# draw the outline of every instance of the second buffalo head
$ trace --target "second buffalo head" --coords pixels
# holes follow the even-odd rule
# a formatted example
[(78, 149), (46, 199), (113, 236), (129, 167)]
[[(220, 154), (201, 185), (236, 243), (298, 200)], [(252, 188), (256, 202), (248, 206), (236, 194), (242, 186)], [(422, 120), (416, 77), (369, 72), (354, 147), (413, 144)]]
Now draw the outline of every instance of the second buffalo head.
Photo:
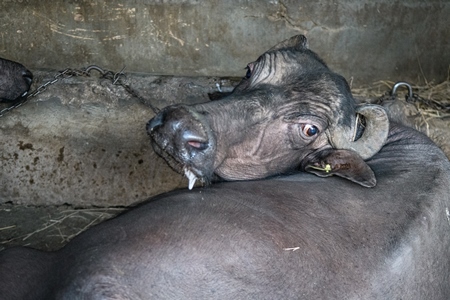
[(310, 172), (323, 177), (334, 175), (341, 176), (366, 187), (376, 186), (376, 180), (371, 168), (364, 162), (380, 150), (386, 140), (389, 129), (388, 117), (382, 107), (374, 105), (357, 105), (344, 78), (330, 70), (324, 62), (308, 47), (306, 37), (299, 35), (284, 41), (269, 50), (247, 66), (247, 74), (230, 95), (220, 100), (194, 105), (176, 105), (167, 107), (147, 123), (147, 128), (155, 151), (166, 159), (173, 168), (186, 174), (190, 181), (190, 189), (197, 178), (208, 182), (215, 176), (227, 180), (240, 180), (257, 179), (298, 170)]
[(32, 73), (22, 65), (20, 64), (6, 59), (0, 58), (0, 102), (7, 102), (17, 100), (26, 95), (31, 85), (33, 78)]

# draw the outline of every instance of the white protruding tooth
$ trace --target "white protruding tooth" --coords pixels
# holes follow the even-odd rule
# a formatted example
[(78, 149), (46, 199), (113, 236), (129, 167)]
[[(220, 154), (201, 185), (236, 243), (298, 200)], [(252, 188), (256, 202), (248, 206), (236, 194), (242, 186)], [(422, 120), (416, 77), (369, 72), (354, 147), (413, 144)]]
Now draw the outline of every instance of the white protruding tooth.
[(184, 169), (185, 175), (188, 178), (189, 182), (188, 187), (190, 191), (193, 187), (197, 179), (196, 175), (192, 172), (186, 168)]

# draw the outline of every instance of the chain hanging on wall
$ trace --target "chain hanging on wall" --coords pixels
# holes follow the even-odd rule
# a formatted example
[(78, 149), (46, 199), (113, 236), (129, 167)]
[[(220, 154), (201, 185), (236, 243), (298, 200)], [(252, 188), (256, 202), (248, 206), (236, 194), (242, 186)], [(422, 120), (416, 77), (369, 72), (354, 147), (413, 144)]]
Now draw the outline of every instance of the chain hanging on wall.
[(120, 71), (116, 73), (111, 71), (105, 70), (95, 65), (91, 65), (83, 69), (74, 69), (68, 68), (64, 70), (59, 72), (50, 80), (41, 85), (36, 89), (25, 96), (16, 101), (15, 103), (8, 107), (0, 110), (0, 118), (6, 114), (11, 111), (20, 107), (27, 103), (30, 99), (38, 95), (47, 90), (47, 87), (54, 84), (64, 77), (66, 79), (72, 77), (89, 77), (91, 76), (90, 72), (93, 70), (97, 71), (101, 74), (101, 78), (109, 79), (113, 85), (117, 85), (123, 87), (131, 96), (136, 98), (143, 104), (149, 107), (156, 115), (160, 110), (149, 103), (143, 98), (123, 80), (125, 73), (123, 73), (124, 68)]

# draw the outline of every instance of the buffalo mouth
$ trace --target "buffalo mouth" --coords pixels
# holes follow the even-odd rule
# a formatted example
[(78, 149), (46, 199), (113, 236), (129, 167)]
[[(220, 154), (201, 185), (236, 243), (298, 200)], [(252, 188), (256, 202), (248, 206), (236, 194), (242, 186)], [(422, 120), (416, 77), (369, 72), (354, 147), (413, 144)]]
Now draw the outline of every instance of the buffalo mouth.
[(205, 172), (195, 167), (188, 163), (182, 161), (175, 156), (170, 154), (170, 152), (165, 150), (152, 138), (152, 146), (155, 152), (164, 159), (171, 168), (177, 172), (185, 175), (189, 182), (188, 185), (189, 190), (191, 190), (197, 180), (198, 180), (204, 184), (209, 184), (211, 176), (207, 176)]
[(214, 172), (213, 165), (213, 160), (215, 148), (214, 138), (204, 120), (188, 107), (181, 106), (167, 108), (162, 111), (147, 123), (147, 132), (151, 138), (151, 141), (154, 151), (166, 161), (172, 169), (179, 173), (184, 174), (189, 180), (189, 189), (192, 189), (196, 181), (199, 180), (203, 183), (209, 183)]

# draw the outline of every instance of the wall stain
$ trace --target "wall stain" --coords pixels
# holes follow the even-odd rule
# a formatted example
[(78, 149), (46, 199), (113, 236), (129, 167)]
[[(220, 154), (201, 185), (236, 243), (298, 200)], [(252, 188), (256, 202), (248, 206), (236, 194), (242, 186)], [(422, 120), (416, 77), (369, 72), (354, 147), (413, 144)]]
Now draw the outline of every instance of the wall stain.
[(30, 150), (34, 150), (33, 145), (30, 143), (24, 143), (23, 141), (19, 141), (19, 144), (18, 145), (20, 150), (24, 150), (28, 149)]
[(59, 162), (62, 162), (64, 159), (64, 149), (65, 147), (64, 146), (59, 149), (59, 154), (57, 158), (58, 163)]

